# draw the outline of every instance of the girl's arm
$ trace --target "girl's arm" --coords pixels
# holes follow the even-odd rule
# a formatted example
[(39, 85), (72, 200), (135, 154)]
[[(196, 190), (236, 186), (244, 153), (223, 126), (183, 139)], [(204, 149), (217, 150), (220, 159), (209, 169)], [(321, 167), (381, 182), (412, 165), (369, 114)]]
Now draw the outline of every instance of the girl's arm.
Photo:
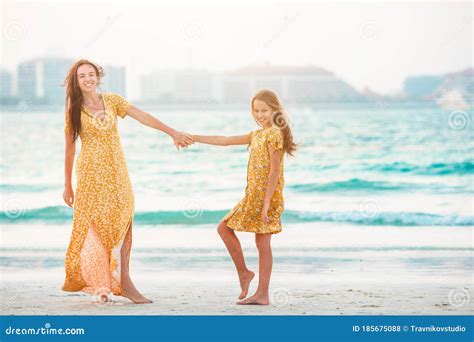
[(63, 198), (66, 204), (70, 207), (72, 207), (74, 200), (74, 193), (72, 187), (72, 173), (76, 148), (76, 144), (73, 140), (73, 134), (65, 132), (65, 159), (64, 163), (65, 181), (64, 187)]
[(262, 220), (267, 225), (270, 221), (268, 217), (268, 212), (270, 205), (271, 198), (272, 198), (275, 191), (280, 173), (280, 165), (281, 151), (276, 149), (269, 145), (270, 163), (270, 168), (266, 192), (265, 196), (264, 203), (261, 214)]
[(196, 142), (213, 145), (225, 146), (234, 145), (245, 145), (250, 143), (250, 137), (247, 133), (247, 135), (233, 136), (215, 136), (195, 135), (191, 135), (192, 139)]
[(181, 147), (186, 147), (194, 142), (190, 136), (177, 131), (167, 125), (155, 117), (148, 113), (132, 105), (127, 111), (126, 114), (135, 119), (144, 125), (154, 128), (163, 132), (169, 135), (174, 141), (174, 143), (178, 149)]

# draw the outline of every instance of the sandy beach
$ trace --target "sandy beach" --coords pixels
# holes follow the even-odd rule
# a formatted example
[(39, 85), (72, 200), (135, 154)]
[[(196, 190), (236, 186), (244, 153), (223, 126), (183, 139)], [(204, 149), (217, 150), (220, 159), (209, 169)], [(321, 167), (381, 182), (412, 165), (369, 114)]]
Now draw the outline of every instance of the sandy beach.
[(263, 307), (253, 306), (241, 306), (234, 304), (238, 291), (234, 280), (227, 275), (222, 279), (212, 279), (212, 273), (198, 275), (202, 278), (211, 278), (211, 282), (194, 279), (183, 273), (163, 276), (167, 279), (149, 281), (143, 277), (136, 280), (143, 292), (155, 302), (148, 305), (135, 305), (123, 297), (114, 297), (114, 302), (107, 305), (95, 303), (93, 297), (80, 293), (65, 293), (59, 289), (60, 278), (56, 276), (32, 280), (25, 276), (22, 280), (14, 281), (10, 280), (2, 282), (2, 314), (7, 315), (468, 315), (473, 313), (472, 301), (454, 305), (450, 303), (449, 295), (453, 290), (460, 295), (467, 292), (472, 299), (473, 293), (471, 284), (404, 284), (403, 282), (385, 281), (381, 278), (370, 283), (355, 282), (347, 284), (337, 280), (338, 276), (315, 278), (312, 284), (292, 281), (283, 274), (275, 274), (271, 305)]
[[(94, 297), (86, 294), (65, 292), (60, 289), (64, 278), (63, 259), (68, 233), (67, 227), (55, 226), (10, 226), (3, 230), (3, 260), (1, 289), (2, 297), (2, 314), (7, 315), (468, 315), (473, 313), (473, 293), (471, 265), (472, 253), (472, 228), (427, 227), (405, 229), (386, 227), (343, 226), (334, 224), (298, 225), (293, 224), (281, 235), (274, 238), (274, 271), (271, 284), (271, 305), (263, 307), (235, 305), (239, 289), (233, 266), (213, 227), (206, 225), (192, 229), (175, 227), (140, 227), (136, 229), (131, 262), (132, 276), (138, 288), (155, 303), (148, 305), (135, 305), (122, 297), (115, 297), (110, 305), (94, 304)], [(250, 269), (257, 271), (258, 262), (252, 234), (240, 235)], [(34, 248), (34, 241), (45, 234), (51, 237), (46, 248)], [(250, 293), (256, 289), (257, 283), (255, 278), (251, 285)], [(28, 232), (30, 239), (20, 239)]]

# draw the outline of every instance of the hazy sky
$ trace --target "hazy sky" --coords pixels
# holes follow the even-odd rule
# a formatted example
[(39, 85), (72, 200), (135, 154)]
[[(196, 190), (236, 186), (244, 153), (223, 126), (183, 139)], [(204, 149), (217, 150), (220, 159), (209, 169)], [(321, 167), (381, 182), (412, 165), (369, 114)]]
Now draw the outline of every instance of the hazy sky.
[(359, 89), (368, 86), (377, 92), (392, 93), (401, 89), (404, 78), (409, 75), (447, 73), (472, 66), (473, 19), (472, 4), (468, 2), (461, 3), (399, 2), (324, 2), (318, 1), (298, 3), (283, 1), (200, 2), (196, 1), (121, 2), (85, 3), (33, 2), (2, 2), (2, 67), (13, 71), (19, 62), (36, 57), (49, 56), (62, 56), (74, 58), (88, 58), (100, 64), (125, 65), (128, 70), (128, 93), (132, 98), (136, 96), (139, 76), (152, 70), (173, 67), (193, 67), (214, 70), (234, 69), (245, 65), (263, 63), (293, 65), (314, 65), (328, 69)]

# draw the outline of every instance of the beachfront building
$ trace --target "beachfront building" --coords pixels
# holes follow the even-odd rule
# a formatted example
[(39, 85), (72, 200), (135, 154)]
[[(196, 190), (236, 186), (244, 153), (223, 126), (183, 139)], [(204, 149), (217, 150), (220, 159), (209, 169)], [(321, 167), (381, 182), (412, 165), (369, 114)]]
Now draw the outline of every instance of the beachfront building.
[(141, 98), (144, 102), (159, 103), (213, 103), (220, 102), (221, 98), (220, 93), (220, 83), (219, 76), (206, 70), (190, 69), (170, 69), (152, 72), (142, 76), (140, 80)]
[(104, 76), (100, 83), (102, 83), (100, 87), (102, 91), (107, 92), (111, 92), (119, 94), (125, 97), (126, 95), (126, 71), (125, 67), (121, 66), (103, 66)]
[(17, 99), (14, 95), (14, 88), (13, 77), (12, 73), (4, 69), (0, 69), (0, 104), (3, 105), (9, 105), (17, 103)]
[(2, 69), (0, 69), (0, 98), (5, 99), (3, 98), (8, 98), (12, 97), (13, 93), (13, 90), (12, 75), (9, 71)]
[(225, 103), (239, 103), (248, 102), (252, 95), (260, 89), (266, 88), (275, 91), (285, 103), (307, 103), (330, 102), (358, 102), (367, 100), (364, 96), (359, 93), (350, 85), (332, 73), (321, 68), (310, 66), (296, 67), (276, 66), (267, 65), (263, 66), (254, 66), (241, 68), (225, 74), (223, 78), (223, 98)]
[(44, 104), (60, 104), (64, 103), (65, 95), (64, 81), (67, 72), (73, 62), (73, 60), (61, 58), (39, 58), (23, 62), (19, 64), (17, 69), (18, 89), (18, 100)]

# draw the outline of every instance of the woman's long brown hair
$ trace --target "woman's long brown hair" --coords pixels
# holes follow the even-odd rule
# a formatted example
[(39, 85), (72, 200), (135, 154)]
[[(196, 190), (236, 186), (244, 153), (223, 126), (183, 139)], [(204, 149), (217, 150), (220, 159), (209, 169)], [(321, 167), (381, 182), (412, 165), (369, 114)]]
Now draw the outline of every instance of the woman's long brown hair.
[(272, 125), (280, 129), (283, 135), (283, 149), (289, 156), (293, 156), (299, 146), (294, 142), (289, 120), (281, 102), (276, 94), (270, 90), (264, 89), (259, 91), (258, 91), (252, 99), (251, 103), (252, 113), (254, 109), (254, 101), (259, 100), (265, 102), (273, 110), (272, 119)]
[(64, 85), (66, 88), (66, 97), (65, 102), (67, 118), (73, 134), (73, 141), (76, 141), (81, 131), (81, 123), (80, 116), (83, 104), (83, 97), (82, 92), (79, 86), (77, 71), (79, 67), (86, 64), (92, 66), (95, 70), (98, 80), (98, 85), (100, 85), (100, 81), (104, 74), (102, 67), (85, 59), (81, 59), (73, 64), (66, 76)]

